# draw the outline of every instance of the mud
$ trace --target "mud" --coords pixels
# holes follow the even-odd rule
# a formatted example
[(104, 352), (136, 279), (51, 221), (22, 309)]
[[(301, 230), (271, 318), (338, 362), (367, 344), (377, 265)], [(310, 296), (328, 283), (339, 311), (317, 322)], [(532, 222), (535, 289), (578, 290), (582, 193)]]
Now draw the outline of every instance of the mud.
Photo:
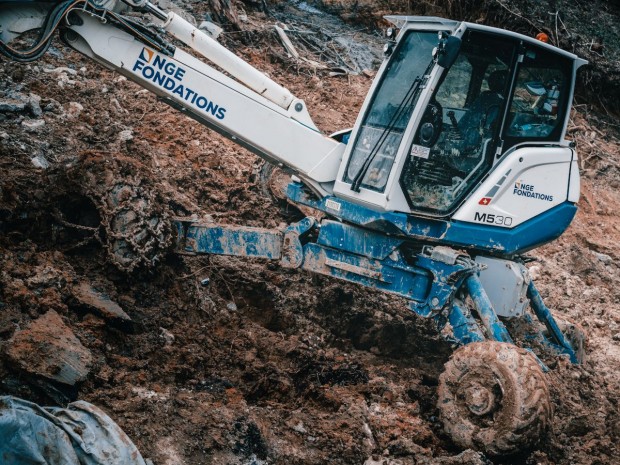
[[(260, 163), (254, 156), (167, 107), (135, 85), (81, 57), (57, 43), (42, 61), (28, 66), (0, 61), (0, 92), (40, 96), (40, 117), (29, 108), (0, 114), (0, 391), (47, 404), (82, 398), (102, 408), (127, 432), (143, 454), (158, 464), (422, 464), (491, 463), (475, 451), (463, 452), (446, 437), (436, 407), (438, 378), (452, 351), (429, 322), (413, 316), (399, 299), (337, 281), (260, 261), (221, 257), (192, 257), (165, 253), (174, 238), (165, 219), (177, 216), (262, 227), (276, 227), (301, 215), (278, 195), (266, 195)], [(618, 220), (620, 174), (618, 133), (603, 110), (578, 105), (569, 133), (577, 141), (584, 175), (581, 208), (571, 229), (556, 242), (530, 253), (539, 260), (530, 265), (545, 301), (557, 314), (582, 326), (587, 334), (587, 363), (578, 367), (545, 353), (554, 419), (536, 449), (492, 463), (519, 464), (607, 464), (619, 462), (620, 322)], [(234, 51), (305, 100), (318, 126), (327, 133), (352, 126), (371, 82), (365, 74), (329, 75), (334, 63), (327, 59), (324, 69), (291, 61), (272, 32), (273, 17), (248, 3), (242, 32), (229, 28), (221, 38)], [(89, 376), (70, 390), (27, 377), (5, 354), (16, 334), (53, 309), (94, 358)], [(118, 306), (134, 321), (131, 330), (113, 323), (94, 307), (77, 301), (74, 289), (83, 282)], [(295, 13), (285, 5), (269, 3), (266, 8), (281, 22), (304, 24), (310, 12)], [(339, 34), (362, 35), (358, 27), (339, 23)], [(205, 14), (200, 3), (191, 3), (193, 14)], [(382, 44), (372, 33), (359, 40)], [(319, 26), (328, 31), (333, 18)]]

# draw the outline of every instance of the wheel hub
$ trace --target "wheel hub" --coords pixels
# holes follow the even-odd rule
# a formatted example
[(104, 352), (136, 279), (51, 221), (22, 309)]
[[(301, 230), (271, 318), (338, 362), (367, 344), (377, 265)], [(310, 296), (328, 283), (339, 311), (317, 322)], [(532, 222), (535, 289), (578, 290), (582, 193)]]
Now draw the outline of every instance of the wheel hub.
[(493, 411), (496, 406), (496, 398), (494, 393), (486, 387), (476, 382), (468, 386), (465, 390), (465, 398), (466, 404), (470, 412), (477, 416), (483, 416)]

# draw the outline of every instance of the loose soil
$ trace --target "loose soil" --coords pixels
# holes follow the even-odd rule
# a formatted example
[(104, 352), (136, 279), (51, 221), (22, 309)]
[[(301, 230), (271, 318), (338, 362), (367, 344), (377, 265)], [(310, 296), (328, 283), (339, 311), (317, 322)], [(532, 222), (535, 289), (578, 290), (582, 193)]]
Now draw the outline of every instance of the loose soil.
[[(41, 117), (30, 106), (17, 113), (0, 113), (0, 390), (45, 404), (62, 404), (79, 397), (101, 407), (126, 431), (144, 455), (157, 464), (485, 464), (492, 460), (472, 451), (462, 452), (445, 434), (436, 409), (438, 378), (452, 351), (429, 322), (409, 312), (402, 300), (381, 293), (257, 260), (165, 254), (165, 247), (173, 241), (168, 218), (191, 217), (225, 223), (273, 228), (301, 217), (301, 212), (278, 196), (266, 195), (260, 159), (161, 103), (138, 86), (102, 68), (57, 43), (41, 61), (28, 65), (0, 61), (0, 91), (9, 97), (15, 93), (40, 95)], [(547, 304), (560, 317), (580, 325), (587, 334), (587, 362), (579, 367), (543, 352), (555, 420), (535, 449), (507, 459), (492, 459), (496, 464), (620, 464), (618, 399), (620, 391), (620, 217), (620, 159), (617, 127), (602, 105), (579, 104), (568, 133), (578, 143), (583, 179), (579, 214), (566, 234), (555, 242), (532, 252), (531, 271)], [(228, 27), (221, 42), (305, 100), (318, 126), (327, 134), (353, 125), (367, 92), (381, 41), (377, 35), (328, 15), (280, 4), (249, 2), (236, 5), (240, 28)], [(91, 353), (89, 377), (72, 388), (28, 373), (9, 356), (20, 331), (52, 310)], [(307, 59), (326, 64), (326, 70), (288, 58), (271, 27), (277, 21), (320, 32), (341, 46), (327, 56), (300, 45)], [(84, 299), (84, 282), (89, 294), (116, 302), (133, 322), (111, 318)], [(119, 224), (137, 231), (149, 230), (148, 236), (119, 235)], [(187, 2), (194, 16), (204, 15), (204, 4)], [(360, 74), (329, 73), (336, 67), (356, 72), (356, 63)], [(124, 204), (126, 198), (141, 198), (138, 204)]]

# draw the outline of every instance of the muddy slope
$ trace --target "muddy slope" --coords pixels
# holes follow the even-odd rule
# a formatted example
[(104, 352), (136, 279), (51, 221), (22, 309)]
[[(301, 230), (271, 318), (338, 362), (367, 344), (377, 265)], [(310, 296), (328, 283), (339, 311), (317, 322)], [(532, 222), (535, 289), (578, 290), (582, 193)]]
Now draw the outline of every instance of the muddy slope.
[[(485, 464), (490, 460), (472, 451), (461, 452), (444, 434), (435, 408), (438, 377), (452, 350), (427, 322), (409, 313), (400, 299), (260, 261), (231, 258), (164, 255), (145, 238), (115, 237), (114, 213), (123, 212), (122, 220), (131, 225), (147, 224), (167, 241), (170, 231), (151, 220), (175, 216), (193, 216), (229, 223), (274, 227), (297, 218), (300, 212), (266, 193), (260, 181), (260, 163), (254, 156), (167, 107), (135, 85), (99, 67), (58, 44), (42, 61), (27, 66), (0, 61), (0, 92), (25, 104), (0, 116), (0, 390), (39, 402), (62, 404), (79, 397), (104, 408), (155, 464)], [(546, 357), (555, 421), (536, 449), (496, 464), (606, 464), (618, 462), (620, 369), (619, 208), (618, 136), (600, 115), (581, 105), (571, 127), (583, 158), (584, 182), (581, 209), (571, 229), (560, 240), (532, 253), (539, 261), (530, 265), (549, 307), (584, 327), (589, 337), (589, 362), (579, 368), (552, 357)], [(221, 39), (244, 58), (304, 98), (319, 127), (327, 133), (351, 126), (372, 81), (365, 75), (331, 75), (338, 56), (348, 56), (343, 48), (325, 58), (307, 44), (306, 58), (327, 64), (325, 69), (292, 61), (278, 43), (271, 26), (275, 20), (322, 30), (324, 35), (372, 49), (377, 39), (324, 14), (272, 4), (245, 5), (247, 21), (241, 21), (242, 34), (231, 28)], [(19, 355), (28, 327), (53, 310), (90, 355), (77, 368), (88, 375), (72, 387), (39, 366), (24, 365)], [(118, 209), (126, 195), (143, 199), (130, 211)], [(137, 256), (138, 266), (128, 270), (123, 259)], [(194, 14), (203, 14), (200, 4), (193, 4)]]

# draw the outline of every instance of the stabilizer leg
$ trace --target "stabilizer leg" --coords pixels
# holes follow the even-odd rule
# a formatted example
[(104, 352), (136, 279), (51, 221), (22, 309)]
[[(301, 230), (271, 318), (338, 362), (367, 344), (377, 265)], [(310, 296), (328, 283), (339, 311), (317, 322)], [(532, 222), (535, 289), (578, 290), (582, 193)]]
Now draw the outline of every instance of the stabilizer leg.
[(512, 339), (503, 323), (498, 318), (478, 276), (473, 274), (466, 279), (465, 283), (470, 296), (483, 324), (491, 338), (500, 342), (514, 343)]
[(527, 288), (527, 296), (530, 300), (531, 307), (540, 322), (544, 324), (559, 350), (569, 356), (572, 363), (579, 363), (579, 361), (574, 348), (561, 331), (552, 314), (548, 307), (544, 303), (532, 280)]
[(478, 324), (467, 307), (462, 301), (457, 299), (453, 302), (449, 317), (449, 321), (452, 328), (454, 337), (463, 345), (475, 342), (480, 342), (486, 340)]

